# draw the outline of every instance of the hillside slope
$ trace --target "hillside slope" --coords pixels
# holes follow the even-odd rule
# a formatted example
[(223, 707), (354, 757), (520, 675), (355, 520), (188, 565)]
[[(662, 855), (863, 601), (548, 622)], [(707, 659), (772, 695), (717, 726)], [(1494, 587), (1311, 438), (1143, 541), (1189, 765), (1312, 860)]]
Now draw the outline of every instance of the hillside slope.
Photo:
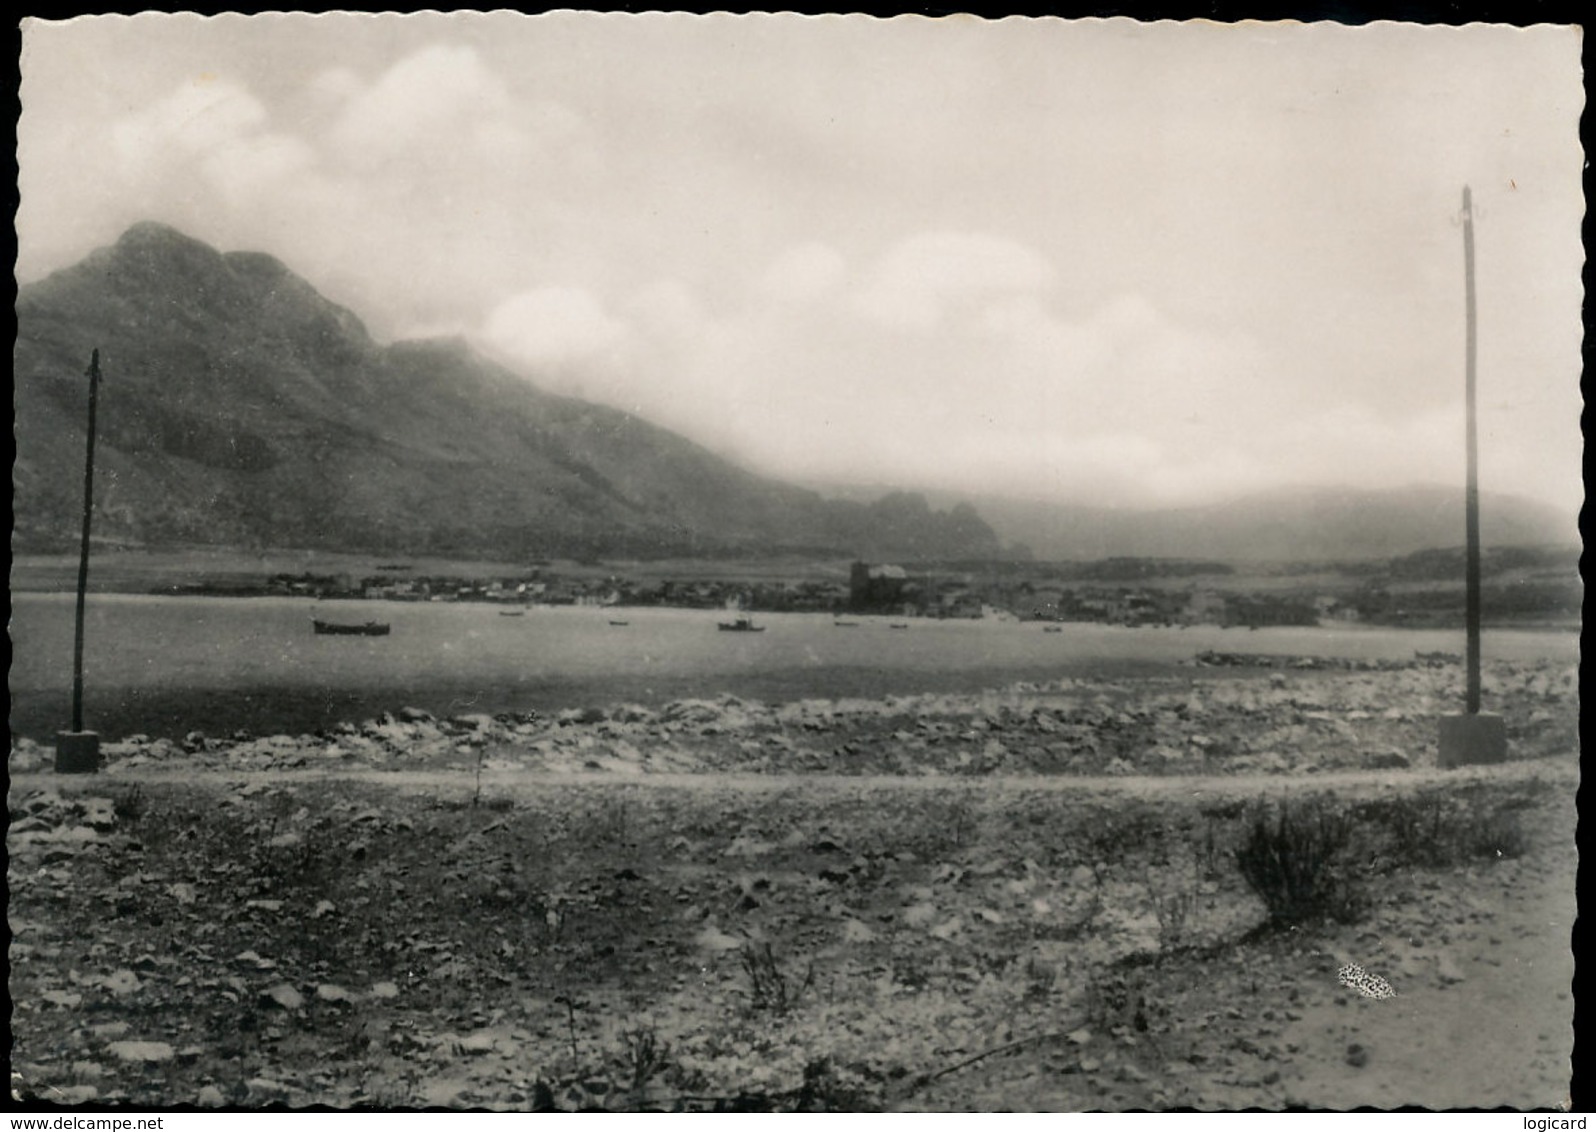
[[(1114, 557), (1146, 557), (1265, 562), (1348, 561), (1396, 557), (1429, 549), (1459, 546), (1464, 542), (1463, 489), (1437, 486), (1411, 486), (1380, 491), (1349, 488), (1304, 488), (1262, 492), (1207, 506), (1136, 510), (978, 496), (967, 498), (1005, 543), (1025, 543), (1039, 560), (1091, 560)], [(1482, 540), (1488, 546), (1578, 546), (1578, 524), (1546, 505), (1516, 496), (1484, 492), (1481, 501)], [(960, 497), (933, 497), (946, 506)]]
[(936, 512), (912, 496), (862, 503), (836, 501), (744, 470), (675, 434), (620, 411), (550, 394), (452, 339), (378, 344), (353, 313), (328, 301), (276, 259), (257, 253), (222, 253), (162, 225), (143, 223), (78, 264), (18, 290), (15, 356), (14, 549), (56, 549), (72, 544), (79, 520), (87, 358), (96, 346), (104, 358), (97, 461), (97, 536), (133, 544), (279, 546), (513, 556), (559, 553), (745, 554), (797, 549), (880, 558), (987, 557), (999, 551), (996, 537), (970, 508)]

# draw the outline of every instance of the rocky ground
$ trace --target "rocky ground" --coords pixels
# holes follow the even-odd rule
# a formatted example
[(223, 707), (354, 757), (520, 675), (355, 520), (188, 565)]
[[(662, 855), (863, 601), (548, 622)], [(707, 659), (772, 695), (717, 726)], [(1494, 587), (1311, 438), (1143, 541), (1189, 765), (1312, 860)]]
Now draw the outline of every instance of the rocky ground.
[[(1553, 665), (1493, 669), (1489, 702), (1511, 702), (1512, 763), (1452, 772), (1433, 768), (1434, 719), (1456, 692), (1457, 669), (1415, 666), (1392, 672), (1282, 670), (1259, 677), (1031, 686), (981, 696), (762, 705), (722, 699), (570, 712), (553, 719), (395, 716), (320, 736), (113, 743), (106, 775), (68, 778), (41, 772), (41, 748), (14, 745), (9, 826), (13, 1097), (61, 1103), (627, 1109), (1016, 1109), (1557, 1105), (1568, 1098), (1576, 710), (1574, 675)], [(1282, 914), (1244, 869), (1248, 845), (1287, 822), (1324, 853), (1316, 903)], [(1336, 977), (1346, 962), (1389, 980), (1397, 996), (1369, 999)]]
[[(1458, 664), (1424, 661), (1353, 668), (1311, 658), (1246, 657), (1221, 670), (1114, 681), (1067, 679), (974, 695), (941, 694), (767, 704), (730, 697), (677, 700), (656, 710), (632, 703), (569, 709), (551, 716), (463, 714), (444, 719), (411, 707), (310, 735), (208, 736), (193, 731), (180, 740), (133, 735), (103, 745), (108, 773), (141, 768), (263, 770), (327, 767), (405, 768), (463, 766), (487, 770), (612, 772), (618, 775), (709, 772), (946, 775), (1064, 774), (1159, 775), (1283, 773), (1434, 765), (1437, 715), (1460, 709), (1464, 677)], [(1486, 705), (1507, 703), (1510, 749), (1515, 759), (1577, 749), (1578, 670), (1565, 664), (1546, 662), (1494, 664), (1485, 673)], [(12, 740), (12, 773), (44, 768), (53, 757), (48, 747), (25, 738)]]

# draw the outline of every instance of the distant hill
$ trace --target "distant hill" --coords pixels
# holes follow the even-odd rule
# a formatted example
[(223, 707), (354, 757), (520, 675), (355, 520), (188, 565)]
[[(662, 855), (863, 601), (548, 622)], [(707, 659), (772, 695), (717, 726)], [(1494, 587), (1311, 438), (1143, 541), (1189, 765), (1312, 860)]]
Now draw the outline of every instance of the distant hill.
[(272, 546), (505, 557), (560, 554), (743, 555), (798, 551), (882, 559), (989, 558), (1000, 551), (997, 537), (970, 506), (934, 510), (919, 496), (898, 494), (870, 502), (838, 501), (749, 472), (678, 436), (622, 411), (550, 394), (454, 339), (377, 344), (358, 319), (266, 254), (218, 251), (167, 227), (145, 222), (70, 268), (18, 289), (15, 364), (14, 550), (64, 549), (75, 544), (79, 525), (88, 357), (95, 346), (103, 353), (94, 533), (105, 539), (141, 545)]
[[(1116, 557), (1146, 557), (1240, 561), (1348, 561), (1389, 558), (1429, 549), (1459, 546), (1464, 542), (1463, 490), (1422, 485), (1381, 491), (1327, 488), (1281, 490), (1199, 507), (1141, 510), (1053, 504), (985, 496), (970, 499), (1004, 543), (1024, 543), (1041, 560), (1091, 560)], [(1481, 493), (1482, 542), (1491, 546), (1568, 546), (1580, 543), (1576, 524), (1551, 507), (1515, 496)]]

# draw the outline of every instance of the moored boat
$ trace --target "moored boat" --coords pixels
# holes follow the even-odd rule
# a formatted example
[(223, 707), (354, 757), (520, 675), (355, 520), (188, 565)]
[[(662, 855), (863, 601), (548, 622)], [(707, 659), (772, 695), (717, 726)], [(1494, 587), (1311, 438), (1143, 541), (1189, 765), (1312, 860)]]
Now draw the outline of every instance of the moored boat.
[(764, 627), (755, 625), (750, 617), (739, 617), (731, 622), (719, 622), (718, 627), (720, 631), (741, 632), (764, 632)]
[(312, 618), (314, 633), (318, 635), (340, 635), (385, 636), (390, 634), (391, 624), (372, 621), (357, 624), (330, 622)]

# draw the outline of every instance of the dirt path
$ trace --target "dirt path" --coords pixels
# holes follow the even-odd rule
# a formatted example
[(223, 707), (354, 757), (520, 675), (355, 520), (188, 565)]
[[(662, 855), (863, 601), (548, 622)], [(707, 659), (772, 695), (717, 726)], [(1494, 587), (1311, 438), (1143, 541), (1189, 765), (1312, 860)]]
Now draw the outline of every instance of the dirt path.
[[(531, 796), (546, 788), (576, 786), (781, 793), (785, 791), (968, 790), (994, 796), (1018, 792), (1064, 792), (1132, 796), (1146, 800), (1277, 796), (1322, 790), (1359, 793), (1423, 787), (1432, 784), (1466, 785), (1483, 782), (1509, 783), (1540, 779), (1578, 783), (1578, 766), (1566, 759), (1544, 759), (1444, 770), (1432, 766), (1390, 770), (1354, 770), (1307, 774), (1115, 776), (1045, 775), (920, 776), (811, 774), (633, 773), (503, 770), (484, 771), (479, 778), (484, 796)], [(159, 765), (116, 767), (102, 776), (72, 777), (40, 772), (11, 775), (12, 792), (39, 789), (100, 790), (110, 783), (198, 781), (275, 785), (346, 782), (388, 786), (403, 793), (475, 791), (478, 778), (467, 767), (388, 769), (357, 767), (234, 770), (169, 761)]]

